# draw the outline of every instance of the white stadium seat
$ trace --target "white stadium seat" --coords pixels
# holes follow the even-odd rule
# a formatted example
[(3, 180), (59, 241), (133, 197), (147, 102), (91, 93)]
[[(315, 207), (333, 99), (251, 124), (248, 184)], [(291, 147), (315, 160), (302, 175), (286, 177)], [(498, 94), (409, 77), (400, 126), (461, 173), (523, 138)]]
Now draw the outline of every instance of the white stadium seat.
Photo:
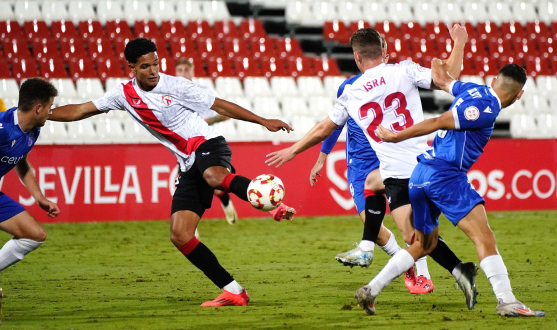
[(97, 19), (97, 17), (92, 4), (90, 1), (82, 0), (76, 1), (70, 1), (68, 10), (70, 18), (74, 24), (74, 25), (78, 26), (80, 21), (95, 20)]
[(309, 96), (324, 96), (325, 94), (323, 85), (319, 77), (300, 77), (297, 82), (298, 84), (298, 88), (299, 94), (306, 97)]
[(492, 21), (499, 25), (503, 22), (514, 20), (514, 17), (509, 3), (502, 1), (487, 1), (487, 7), (490, 18), (490, 21)]
[(123, 129), (122, 124), (120, 120), (116, 118), (110, 118), (106, 116), (96, 116), (96, 128), (97, 138), (103, 142), (101, 143), (123, 143), (127, 142)]
[(281, 100), (282, 108), (282, 112), (283, 116), (288, 118), (294, 116), (310, 116), (311, 114), (307, 103), (305, 98), (299, 97), (292, 97), (290, 98), (285, 98)]
[(470, 82), (475, 84), (484, 85), (485, 85), (485, 82), (483, 78), (479, 76), (472, 76), (462, 75), (459, 80), (465, 82)]
[(246, 109), (251, 111), (254, 112), (253, 110), (253, 106), (252, 102), (250, 98), (242, 97), (232, 97), (226, 100), (229, 101), (245, 108)]
[(442, 19), (442, 21), (448, 24), (455, 22), (465, 21), (466, 19), (462, 11), (461, 7), (460, 2), (446, 1), (448, 2), (442, 2), (438, 4), (439, 13)]
[(489, 21), (490, 19), (485, 2), (479, 1), (467, 1), (463, 3), (463, 12), (465, 17), (467, 21), (471, 22), (475, 26), (479, 22)]
[(528, 22), (534, 21), (538, 19), (538, 15), (537, 14), (533, 3), (525, 1), (513, 1), (511, 6), (513, 11), (514, 19), (524, 25)]
[(216, 93), (215, 86), (212, 79), (210, 78), (195, 78), (194, 76), (193, 81), (197, 84), (206, 87), (210, 89), (214, 92)]
[(335, 4), (333, 2), (325, 1), (318, 1), (313, 3), (312, 5), (313, 17), (317, 20), (323, 23), (326, 21), (332, 21), (339, 18), (337, 13)]
[(225, 2), (223, 1), (202, 1), (201, 4), (201, 9), (205, 20), (209, 21), (210, 24), (212, 24), (216, 21), (221, 20), (227, 20), (231, 18), (231, 17)]
[(215, 82), (216, 91), (218, 95), (224, 98), (238, 96), (245, 96), (240, 82), (238, 78), (232, 77), (218, 77)]
[(150, 15), (153, 20), (160, 26), (163, 21), (167, 21), (177, 19), (179, 19), (179, 15), (177, 13), (175, 4), (173, 1), (163, 0), (158, 0), (150, 4)]
[(536, 116), (536, 120), (538, 129), (537, 130), (539, 137), (544, 138), (557, 138), (557, 115), (549, 114), (543, 114)]
[(75, 86), (74, 85), (72, 80), (70, 79), (50, 79), (50, 82), (55, 86), (58, 91), (58, 95), (57, 98), (66, 98), (75, 99), (78, 97)]
[(271, 77), (271, 87), (273, 94), (277, 97), (284, 97), (291, 96), (289, 97), (298, 96), (298, 89), (294, 80), (292, 77)]
[(201, 10), (201, 1), (190, 1), (179, 0), (177, 3), (177, 10), (178, 16), (181, 21), (185, 26), (190, 21), (204, 19), (204, 15)]
[(363, 21), (367, 20), (367, 18), (364, 14), (362, 9), (362, 5), (360, 2), (350, 1), (340, 1), (337, 5), (338, 18), (347, 24), (353, 21), (358, 21), (362, 20)]
[(524, 93), (520, 101), (522, 102), (525, 111), (531, 115), (544, 114), (551, 113), (546, 96), (541, 95), (528, 93)]
[(3, 99), (18, 99), (19, 97), (19, 87), (15, 79), (0, 79), (0, 94)]
[(536, 80), (537, 90), (539, 94), (547, 96), (551, 96), (549, 95), (554, 93), (551, 92), (557, 90), (557, 77), (555, 76), (538, 76)]
[(263, 117), (277, 117), (282, 115), (277, 98), (267, 97), (257, 97), (253, 99), (253, 112)]
[(312, 116), (317, 118), (320, 120), (324, 119), (332, 108), (334, 104), (334, 99), (330, 97), (324, 96), (314, 96), (309, 98), (308, 105), (309, 103), (309, 110)]
[(122, 120), (124, 128), (124, 135), (127, 143), (157, 143), (157, 140), (133, 119), (129, 116)]
[(236, 128), (236, 120), (226, 120), (226, 121), (215, 124), (214, 126), (218, 131), (220, 133), (224, 136), (227, 141), (234, 141), (238, 139), (238, 134)]
[(388, 21), (390, 20), (389, 12), (388, 14), (387, 9), (385, 2), (362, 2), (362, 9), (367, 21), (372, 25), (377, 22)]
[[(524, 94), (538, 94), (538, 90), (534, 80), (532, 77), (528, 76), (525, 84), (523, 89), (525, 90)], [(490, 84), (491, 82), (486, 79), (486, 84)]]
[(244, 91), (246, 96), (252, 98), (259, 96), (273, 96), (270, 85), (267, 78), (261, 77), (246, 77), (244, 81)]
[(257, 124), (252, 123), (243, 121), (237, 121), (236, 123), (237, 127), (237, 131), (240, 132), (237, 136), (237, 141), (262, 141), (266, 140), (265, 135), (266, 137), (265, 131), (266, 129), (261, 126)]
[(287, 0), (251, 0), (250, 3), (253, 6), (258, 6), (263, 7), (269, 9), (282, 9), (286, 8)]
[(148, 9), (147, 2), (143, 1), (132, 0), (128, 0), (124, 2), (123, 13), (124, 11), (124, 18), (130, 26), (134, 26), (136, 21), (140, 20), (140, 21), (153, 19)]
[(117, 86), (123, 83), (127, 83), (131, 79), (124, 77), (120, 78), (107, 78), (106, 83), (106, 91), (108, 91)]
[(557, 21), (557, 1), (553, 0), (543, 0), (538, 3), (538, 11), (540, 19), (540, 20), (544, 21), (549, 27), (550, 22)]
[(414, 13), (415, 19), (420, 25), (425, 26), (426, 22), (437, 21), (441, 21), (442, 19), (437, 8), (437, 4), (433, 2), (423, 1), (417, 1), (414, 5)]
[(15, 20), (15, 16), (13, 11), (12, 6), (9, 2), (5, 1), (1, 1), (0, 4), (0, 21)]
[(497, 121), (509, 121), (511, 120), (513, 116), (518, 115), (526, 114), (523, 104), (521, 101), (519, 101), (514, 103), (506, 108), (501, 110), (501, 111), (497, 118)]
[(81, 78), (76, 81), (76, 89), (78, 96), (83, 99), (87, 99), (92, 100), (99, 97), (103, 96), (104, 90), (100, 81), (98, 78), (94, 78), (88, 79)]
[(323, 82), (324, 84), (325, 94), (330, 96), (334, 96), (336, 97), (338, 90), (340, 86), (346, 79), (346, 77), (342, 76), (328, 76), (324, 78)]
[(549, 96), (549, 100), (550, 108), (553, 114), (557, 115), (557, 94), (553, 94)]
[(288, 2), (285, 10), (286, 20), (287, 24), (291, 25), (295, 25), (310, 26), (315, 27), (322, 26), (324, 21), (315, 17), (313, 11), (311, 2), (305, 1), (296, 0)]
[(53, 21), (69, 20), (70, 16), (66, 8), (66, 5), (64, 1), (46, 1), (42, 3), (42, 15), (45, 22), (50, 26)]
[(93, 119), (86, 119), (80, 121), (67, 123), (68, 127), (68, 132), (69, 138), (72, 142), (72, 144), (95, 143), (102, 143), (102, 141), (99, 141), (96, 133), (93, 126)]
[(451, 104), (454, 100), (454, 96), (442, 90), (433, 90), (433, 95), (434, 103), (438, 105), (444, 105)]
[(45, 126), (41, 129), (41, 133), (37, 142), (37, 143), (42, 144), (66, 144), (73, 143), (70, 138), (68, 133), (66, 129), (66, 124), (62, 122), (46, 121)]
[(516, 115), (511, 118), (510, 125), (510, 131), (513, 138), (538, 138), (537, 126), (534, 117), (527, 115), (521, 114), (523, 115)]
[(398, 1), (394, 2), (389, 2), (388, 5), (389, 21), (393, 21), (397, 26), (400, 26), (402, 22), (408, 22), (415, 21), (414, 16), (412, 13), (410, 3)]
[(122, 4), (120, 1), (106, 0), (100, 0), (97, 6), (97, 18), (101, 23), (101, 24), (105, 25), (107, 21), (121, 19), (125, 17), (122, 6)]
[(19, 1), (15, 3), (15, 8), (14, 13), (15, 17), (21, 26), (26, 21), (41, 20), (43, 19), (42, 14), (39, 8), (38, 2), (34, 1)]

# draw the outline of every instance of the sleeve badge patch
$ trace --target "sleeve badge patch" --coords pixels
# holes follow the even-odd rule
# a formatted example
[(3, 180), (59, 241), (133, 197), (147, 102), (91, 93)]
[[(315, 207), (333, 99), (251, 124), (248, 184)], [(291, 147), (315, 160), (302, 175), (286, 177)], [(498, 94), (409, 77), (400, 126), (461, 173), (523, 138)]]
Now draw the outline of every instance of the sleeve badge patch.
[(479, 118), (480, 112), (478, 108), (474, 106), (469, 106), (471, 107), (466, 108), (464, 112), (464, 115), (467, 120), (472, 121), (476, 120)]

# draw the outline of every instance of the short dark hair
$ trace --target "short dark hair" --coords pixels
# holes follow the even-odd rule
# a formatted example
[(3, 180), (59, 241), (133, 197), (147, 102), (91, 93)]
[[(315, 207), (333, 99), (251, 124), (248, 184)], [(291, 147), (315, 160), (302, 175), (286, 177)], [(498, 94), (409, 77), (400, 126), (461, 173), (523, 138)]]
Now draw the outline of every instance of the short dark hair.
[(148, 39), (144, 38), (137, 38), (128, 42), (125, 47), (124, 52), (125, 57), (128, 62), (133, 64), (138, 62), (137, 61), (140, 57), (149, 53), (157, 51), (157, 47), (155, 43)]
[(38, 103), (46, 106), (52, 97), (56, 97), (58, 94), (58, 92), (54, 85), (42, 78), (31, 78), (24, 81), (21, 85), (19, 90), (19, 94), (18, 109), (24, 112), (30, 111)]
[(499, 71), (499, 74), (511, 79), (523, 85), (526, 83), (527, 77), (526, 70), (520, 66), (514, 63), (510, 63), (512, 64), (507, 64), (502, 67)]
[(364, 28), (358, 30), (351, 36), (350, 41), (353, 51), (359, 53), (363, 58), (368, 59), (376, 59), (382, 57), (382, 49), (383, 43), (382, 38), (378, 31), (374, 29), (370, 28)]

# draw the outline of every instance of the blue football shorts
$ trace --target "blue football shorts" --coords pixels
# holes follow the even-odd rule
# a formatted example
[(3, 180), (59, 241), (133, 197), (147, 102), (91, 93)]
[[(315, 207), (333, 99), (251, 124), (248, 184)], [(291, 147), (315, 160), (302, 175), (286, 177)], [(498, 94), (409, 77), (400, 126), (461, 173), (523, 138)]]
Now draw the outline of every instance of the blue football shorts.
[(0, 222), (7, 220), (16, 215), (26, 210), (18, 203), (8, 196), (1, 192), (0, 193)]
[(365, 197), (364, 192), (365, 182), (367, 177), (370, 172), (380, 167), (379, 166), (378, 162), (367, 169), (359, 169), (352, 167), (348, 167), (347, 176), (349, 187), (349, 189), (355, 203), (358, 214), (360, 214), (365, 208)]
[(469, 182), (466, 173), (448, 165), (438, 164), (426, 164), (419, 161), (413, 172), (409, 182), (409, 195), (413, 212), (414, 224), (415, 229), (421, 231), (425, 234), (430, 234), (439, 224), (439, 216), (442, 211), (455, 227), (460, 220), (466, 216), (477, 204), (484, 203), (484, 199), (480, 196)]

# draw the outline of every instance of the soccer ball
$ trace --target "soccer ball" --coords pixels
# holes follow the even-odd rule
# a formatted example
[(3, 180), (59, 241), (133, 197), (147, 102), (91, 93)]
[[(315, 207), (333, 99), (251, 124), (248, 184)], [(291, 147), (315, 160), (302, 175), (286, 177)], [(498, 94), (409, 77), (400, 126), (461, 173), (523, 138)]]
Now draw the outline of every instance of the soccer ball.
[(279, 178), (273, 175), (264, 174), (258, 176), (249, 183), (248, 190), (248, 199), (252, 206), (263, 211), (271, 211), (278, 207), (283, 202), (285, 191), (283, 183)]

